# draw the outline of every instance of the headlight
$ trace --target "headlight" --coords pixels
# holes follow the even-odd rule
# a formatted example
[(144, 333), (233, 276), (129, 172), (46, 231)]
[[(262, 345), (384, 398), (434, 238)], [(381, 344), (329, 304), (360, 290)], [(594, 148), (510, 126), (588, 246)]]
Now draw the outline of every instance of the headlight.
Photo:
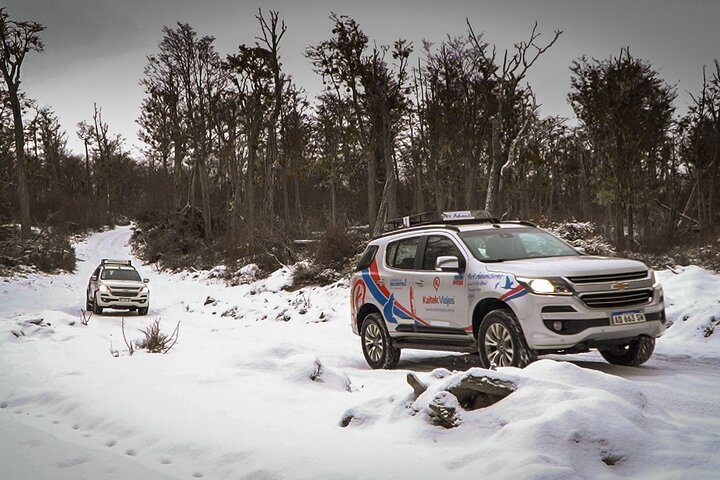
[(105, 285), (100, 285), (98, 289), (101, 293), (107, 293), (109, 292), (109, 288)]
[(150, 290), (145, 286), (140, 289), (139, 293), (146, 293)]
[(572, 295), (573, 292), (570, 286), (563, 280), (559, 278), (517, 278), (518, 282), (524, 285), (532, 292), (537, 294), (556, 295)]
[(659, 282), (658, 282), (656, 277), (655, 272), (652, 268), (650, 271), (650, 276), (653, 284), (653, 288), (657, 288), (659, 286)]

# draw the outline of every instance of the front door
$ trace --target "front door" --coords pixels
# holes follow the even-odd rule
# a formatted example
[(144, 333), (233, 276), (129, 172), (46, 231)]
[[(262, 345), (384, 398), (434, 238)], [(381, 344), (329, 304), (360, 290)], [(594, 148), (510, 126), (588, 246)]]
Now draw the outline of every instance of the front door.
[(414, 305), (418, 315), (429, 327), (447, 327), (463, 329), (470, 323), (468, 316), (468, 300), (465, 282), (465, 275), (455, 272), (444, 272), (435, 270), (436, 260), (439, 256), (456, 256), (463, 265), (465, 261), (464, 255), (451, 238), (441, 234), (427, 236), (424, 246), (420, 268), (414, 272), (412, 285), (413, 289)]

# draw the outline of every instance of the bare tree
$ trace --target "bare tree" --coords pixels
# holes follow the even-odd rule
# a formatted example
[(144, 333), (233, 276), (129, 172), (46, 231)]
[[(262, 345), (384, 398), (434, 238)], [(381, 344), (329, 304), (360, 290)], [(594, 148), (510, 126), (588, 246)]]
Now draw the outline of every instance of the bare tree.
[(19, 209), (20, 209), (21, 236), (27, 236), (30, 232), (30, 207), (26, 168), (24, 137), (24, 126), (22, 116), (22, 108), (20, 98), (21, 68), (26, 55), (30, 51), (42, 52), (44, 46), (38, 34), (46, 28), (37, 22), (27, 21), (16, 21), (10, 20), (5, 8), (0, 8), (0, 42), (2, 42), (0, 50), (0, 68), (2, 72), (13, 114), (14, 135)]
[(502, 57), (502, 63), (498, 64), (496, 53), (496, 47), (492, 47), (492, 53), (487, 55), (487, 44), (482, 41), (481, 35), (476, 35), (468, 19), (467, 21), (470, 38), (477, 47), (477, 51), (484, 63), (495, 66), (490, 73), (496, 84), (494, 95), (497, 105), (497, 112), (492, 120), (492, 153), (485, 206), (486, 210), (494, 212), (498, 204), (502, 166), (508, 162), (507, 155), (508, 147), (504, 146), (502, 140), (503, 128), (510, 116), (510, 110), (517, 99), (521, 82), (525, 79), (528, 71), (543, 53), (544, 54), (557, 40), (563, 31), (556, 30), (551, 40), (544, 45), (539, 44), (538, 40), (541, 35), (537, 30), (537, 21), (533, 26), (528, 40), (515, 43), (513, 52), (506, 50)]

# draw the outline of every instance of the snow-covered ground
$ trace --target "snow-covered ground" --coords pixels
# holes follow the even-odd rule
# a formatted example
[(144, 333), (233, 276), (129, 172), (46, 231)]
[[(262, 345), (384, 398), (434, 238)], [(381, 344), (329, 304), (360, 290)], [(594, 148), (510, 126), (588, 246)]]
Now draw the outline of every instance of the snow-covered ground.
[[(598, 354), (546, 357), (522, 370), (506, 368), (498, 372), (517, 381), (518, 390), (490, 408), (458, 412), (459, 426), (448, 430), (430, 423), (427, 406), (437, 394), (475, 364), (472, 356), (406, 350), (395, 371), (371, 371), (364, 362), (358, 338), (350, 333), (347, 284), (285, 292), (290, 273), (280, 270), (264, 281), (229, 288), (203, 274), (170, 275), (145, 268), (143, 274), (151, 279), (151, 310), (147, 317), (110, 311), (82, 326), (79, 320), (87, 278), (102, 257), (128, 257), (128, 227), (92, 236), (75, 248), (81, 261), (76, 274), (19, 278), (0, 282), (0, 479), (80, 479), (251, 478), (255, 479), (424, 478), (717, 478), (720, 465), (720, 331), (713, 331), (720, 318), (720, 277), (695, 267), (658, 274), (666, 290), (671, 328), (658, 342), (655, 356), (640, 369), (607, 365)], [(119, 326), (123, 315), (130, 342), (143, 337), (139, 330), (159, 318), (162, 330), (169, 334), (180, 320), (180, 340), (166, 356), (137, 351), (130, 357)], [(431, 388), (416, 400), (405, 376), (413, 370)]]

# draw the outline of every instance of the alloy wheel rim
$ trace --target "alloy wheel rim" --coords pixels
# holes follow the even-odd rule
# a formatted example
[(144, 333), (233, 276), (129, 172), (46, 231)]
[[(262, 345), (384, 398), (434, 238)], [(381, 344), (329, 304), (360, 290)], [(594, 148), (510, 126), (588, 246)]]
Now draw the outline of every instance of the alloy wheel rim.
[(489, 362), (499, 366), (511, 366), (514, 358), (514, 347), (512, 337), (509, 331), (501, 323), (494, 323), (488, 329), (485, 334), (484, 341), (484, 348), (486, 356)]
[(365, 349), (368, 355), (373, 362), (378, 362), (382, 356), (384, 348), (384, 344), (381, 332), (379, 328), (376, 324), (372, 323), (366, 328), (364, 341)]

